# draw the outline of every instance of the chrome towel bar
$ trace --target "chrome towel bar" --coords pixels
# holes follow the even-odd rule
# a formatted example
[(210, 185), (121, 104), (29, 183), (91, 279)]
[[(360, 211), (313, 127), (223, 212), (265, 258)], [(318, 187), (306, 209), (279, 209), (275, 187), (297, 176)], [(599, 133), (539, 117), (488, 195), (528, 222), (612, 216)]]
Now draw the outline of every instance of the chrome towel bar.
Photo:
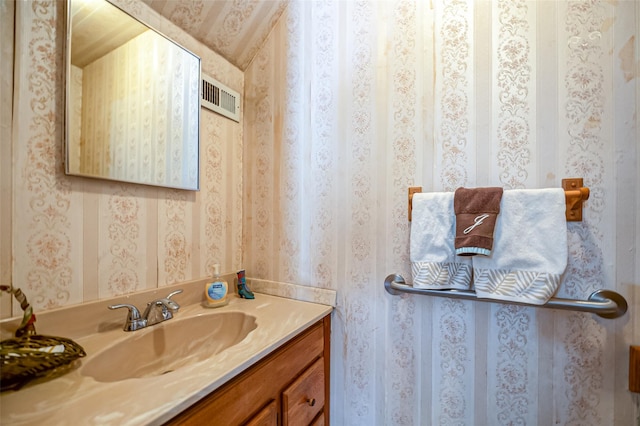
[(587, 300), (578, 300), (562, 298), (551, 298), (545, 305), (534, 305), (508, 301), (478, 298), (475, 292), (470, 290), (437, 290), (417, 288), (407, 284), (401, 275), (391, 274), (386, 278), (384, 283), (386, 291), (392, 295), (397, 295), (401, 293), (407, 293), (461, 299), (511, 304), (535, 307), (577, 311), (593, 313), (603, 318), (613, 319), (623, 316), (626, 312), (628, 308), (627, 302), (624, 297), (615, 291), (602, 289), (594, 291)]

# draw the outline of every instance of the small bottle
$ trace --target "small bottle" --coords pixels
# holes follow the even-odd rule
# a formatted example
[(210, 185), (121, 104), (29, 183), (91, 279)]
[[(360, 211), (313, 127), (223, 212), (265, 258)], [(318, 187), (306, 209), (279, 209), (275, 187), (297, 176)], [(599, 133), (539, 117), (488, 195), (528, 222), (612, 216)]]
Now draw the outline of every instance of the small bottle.
[(214, 264), (214, 279), (212, 282), (205, 284), (205, 299), (202, 306), (210, 308), (223, 306), (228, 304), (227, 294), (228, 292), (228, 283), (219, 277), (219, 264)]

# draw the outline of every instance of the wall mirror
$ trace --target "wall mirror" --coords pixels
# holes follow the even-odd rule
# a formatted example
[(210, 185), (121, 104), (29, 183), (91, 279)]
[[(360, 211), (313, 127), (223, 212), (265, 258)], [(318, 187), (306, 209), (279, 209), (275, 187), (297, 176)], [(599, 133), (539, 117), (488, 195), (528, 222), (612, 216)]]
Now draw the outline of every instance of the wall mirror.
[(106, 0), (67, 0), (66, 78), (65, 99), (65, 169), (67, 174), (174, 188), (197, 190), (199, 185), (200, 58)]

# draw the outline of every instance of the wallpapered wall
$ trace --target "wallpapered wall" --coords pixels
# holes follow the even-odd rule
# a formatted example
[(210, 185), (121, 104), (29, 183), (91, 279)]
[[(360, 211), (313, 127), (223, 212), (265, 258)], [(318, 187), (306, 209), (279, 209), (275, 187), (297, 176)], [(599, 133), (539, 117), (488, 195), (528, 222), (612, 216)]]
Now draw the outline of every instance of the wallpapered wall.
[[(212, 275), (214, 262), (219, 262), (224, 272), (240, 269), (242, 264), (241, 240), (242, 194), (242, 125), (207, 110), (202, 109), (200, 149), (201, 184), (199, 192), (167, 189), (64, 176), (63, 169), (63, 73), (64, 1), (27, 1), (14, 3), (16, 11), (14, 97), (12, 130), (13, 134), (12, 154), (5, 156), (4, 146), (11, 139), (5, 139), (3, 126), (2, 187), (10, 195), (2, 199), (2, 241), (12, 238), (12, 253), (2, 252), (2, 277), (23, 290), (36, 311), (118, 295)], [(144, 3), (133, 0), (117, 1), (123, 8), (183, 45), (202, 58), (202, 71), (238, 91), (243, 92), (243, 74), (235, 67), (157, 14)], [(4, 96), (4, 86), (12, 73), (5, 73), (3, 67), (3, 123), (11, 123), (11, 98)], [(3, 29), (13, 21), (9, 8), (3, 3)], [(6, 294), (2, 298), (2, 317), (11, 316), (8, 298)], [(3, 52), (11, 45), (3, 30)], [(14, 303), (13, 314), (20, 314), (20, 308)], [(13, 207), (5, 208), (9, 199)], [(7, 176), (6, 169), (14, 171)]]
[[(640, 400), (627, 391), (628, 344), (640, 342), (640, 263), (637, 250), (639, 193), (638, 140), (640, 3), (632, 1), (386, 1), (301, 1), (292, 1), (265, 45), (245, 72), (244, 217), (244, 259), (249, 276), (269, 282), (287, 282), (338, 290), (332, 342), (332, 424), (363, 425), (633, 424)], [(583, 299), (602, 286), (621, 292), (631, 305), (626, 317), (607, 321), (590, 314), (416, 296), (390, 296), (383, 291), (383, 279), (392, 272), (410, 278), (408, 250), (407, 187), (422, 185), (425, 191), (453, 190), (459, 186), (501, 186), (508, 188), (560, 187), (563, 177), (583, 177), (591, 192), (583, 222), (568, 224), (570, 261), (558, 296)]]

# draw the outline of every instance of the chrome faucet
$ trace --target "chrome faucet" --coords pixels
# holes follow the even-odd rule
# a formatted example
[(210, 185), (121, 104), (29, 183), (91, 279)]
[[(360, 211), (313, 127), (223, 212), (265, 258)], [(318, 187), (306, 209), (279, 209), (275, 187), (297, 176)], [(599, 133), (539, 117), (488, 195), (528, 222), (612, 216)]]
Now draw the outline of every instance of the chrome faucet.
[(167, 297), (149, 302), (142, 316), (139, 311), (134, 305), (128, 304), (122, 304), (110, 305), (108, 309), (128, 308), (128, 313), (127, 318), (123, 328), (126, 331), (133, 331), (148, 327), (173, 318), (173, 313), (177, 311), (181, 306), (170, 298), (184, 291), (180, 289), (170, 293)]
[(159, 299), (148, 303), (145, 311), (143, 317), (147, 322), (147, 327), (173, 318), (173, 313), (177, 311), (181, 306), (173, 300), (171, 300), (171, 297), (182, 292), (182, 290), (176, 290), (168, 295), (166, 298)]

